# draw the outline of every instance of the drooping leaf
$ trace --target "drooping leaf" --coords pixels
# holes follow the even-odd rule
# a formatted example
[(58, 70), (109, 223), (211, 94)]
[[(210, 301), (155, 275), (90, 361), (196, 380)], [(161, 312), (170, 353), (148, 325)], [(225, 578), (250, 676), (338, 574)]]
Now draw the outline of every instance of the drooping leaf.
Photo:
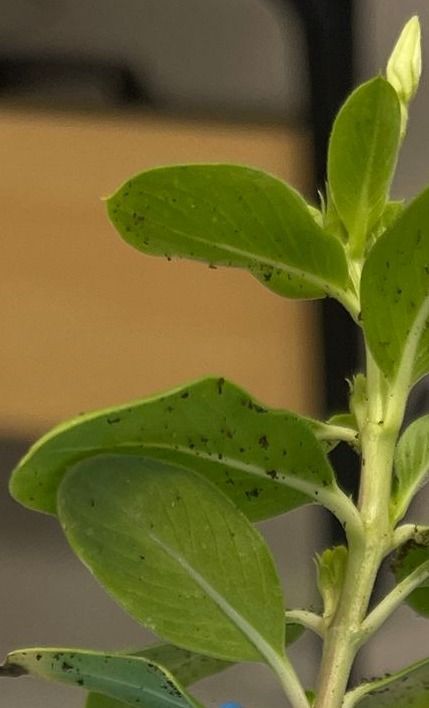
[(344, 700), (343, 708), (353, 708), (357, 706), (361, 708), (426, 708), (429, 704), (429, 659), (425, 659), (400, 671), (362, 685), (347, 694)]
[(424, 190), (403, 212), (390, 228), (378, 240), (370, 252), (363, 269), (361, 287), (362, 319), (368, 343), (375, 360), (391, 383), (397, 379), (406, 387), (429, 371), (429, 329), (427, 323), (429, 312), (429, 190)]
[(276, 411), (262, 406), (241, 389), (223, 379), (208, 378), (179, 388), (166, 394), (134, 403), (82, 416), (56, 428), (36, 443), (13, 473), (10, 488), (12, 496), (25, 506), (49, 513), (55, 513), (57, 488), (67, 468), (82, 459), (105, 452), (143, 455), (178, 463), (198, 472), (220, 487), (250, 519), (255, 520), (271, 517), (312, 501), (308, 494), (333, 485), (333, 473), (321, 444), (313, 433), (311, 427), (323, 438), (324, 431), (317, 422), (304, 419), (285, 411)]
[[(169, 671), (181, 685), (185, 687), (224, 670), (233, 665), (229, 662), (222, 661), (205, 655), (195, 653), (185, 649), (169, 644), (158, 644), (146, 648), (138, 652), (132, 652), (132, 656), (138, 656), (163, 667)], [(87, 699), (86, 708), (126, 708), (126, 704), (121, 701), (107, 697), (97, 693), (90, 693)], [(120, 652), (125, 655), (131, 652)], [(144, 703), (140, 708), (145, 708)]]
[(396, 522), (403, 517), (417, 491), (428, 481), (429, 465), (429, 416), (427, 415), (414, 421), (405, 431), (401, 437), (396, 448), (394, 464), (395, 472), (391, 503), (392, 516)]
[(328, 162), (328, 177), (330, 190), (337, 210), (350, 236), (352, 251), (359, 256), (363, 252), (366, 237), (382, 214), (387, 200), (396, 162), (400, 139), (401, 118), (399, 101), (396, 92), (389, 83), (382, 78), (378, 77), (364, 84), (352, 93), (340, 111), (335, 121), (329, 145)]
[(231, 165), (190, 165), (158, 168), (141, 174), (126, 182), (108, 201), (108, 210), (110, 218), (124, 240), (139, 250), (152, 255), (189, 258), (204, 261), (212, 265), (239, 267), (248, 270), (269, 288), (282, 295), (294, 298), (318, 298), (329, 294), (335, 296), (349, 285), (346, 258), (341, 244), (318, 226), (302, 197), (282, 181), (255, 169)]
[[(223, 661), (206, 655), (200, 654), (169, 644), (157, 644), (137, 652), (132, 652), (133, 655), (141, 656), (166, 668), (172, 673), (182, 686), (189, 686), (205, 678), (218, 673), (234, 665), (232, 662)], [(92, 692), (88, 697), (85, 708), (127, 708), (124, 703)], [(286, 645), (288, 646), (298, 639), (304, 632), (304, 627), (287, 620)], [(123, 653), (130, 654), (130, 652), (121, 652)]]
[(406, 598), (406, 602), (419, 614), (429, 617), (429, 529), (420, 528), (413, 539), (402, 545), (397, 552), (392, 563), (392, 569), (397, 581), (401, 581), (419, 568), (424, 572), (424, 576), (428, 575), (427, 579), (422, 582), (419, 587), (415, 590)]
[(262, 661), (275, 655), (283, 655), (285, 627), (281, 587), (269, 550), (259, 533), (221, 491), (194, 472), (159, 461), (136, 457), (111, 455), (91, 458), (78, 464), (68, 472), (58, 490), (58, 515), (72, 548), (109, 592), (132, 616), (166, 640), (194, 651), (230, 661)]
[(197, 704), (184, 690), (173, 676), (164, 668), (153, 662), (141, 657), (70, 649), (34, 648), (12, 652), (8, 655), (5, 663), (0, 669), (0, 676), (17, 676), (26, 674), (83, 688), (88, 690), (97, 691), (108, 697), (121, 700), (126, 704), (140, 708), (196, 708)]

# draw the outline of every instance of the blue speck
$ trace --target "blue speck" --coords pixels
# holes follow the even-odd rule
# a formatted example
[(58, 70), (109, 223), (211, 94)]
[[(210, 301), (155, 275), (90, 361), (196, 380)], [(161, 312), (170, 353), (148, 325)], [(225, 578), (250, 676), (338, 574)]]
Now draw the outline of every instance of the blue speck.
[(220, 708), (241, 708), (243, 707), (239, 704), (235, 702), (228, 702), (221, 705)]

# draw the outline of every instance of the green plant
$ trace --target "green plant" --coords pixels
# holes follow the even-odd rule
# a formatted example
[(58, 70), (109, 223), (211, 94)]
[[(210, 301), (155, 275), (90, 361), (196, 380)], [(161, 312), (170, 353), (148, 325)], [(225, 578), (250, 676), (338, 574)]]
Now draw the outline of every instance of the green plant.
[[(26, 507), (56, 515), (74, 551), (129, 614), (169, 642), (131, 655), (55, 649), (35, 649), (10, 653), (0, 672), (8, 676), (28, 673), (81, 686), (90, 692), (87, 708), (199, 706), (186, 687), (234, 662), (266, 662), (277, 676), (292, 708), (372, 708), (386, 706), (423, 708), (429, 704), (429, 658), (394, 674), (348, 690), (349, 674), (357, 652), (404, 600), (422, 615), (429, 616), (429, 528), (401, 522), (414, 496), (426, 481), (429, 464), (429, 416), (425, 415), (400, 432), (410, 388), (429, 370), (429, 188), (408, 204), (389, 200), (389, 190), (407, 121), (408, 108), (420, 78), (420, 30), (417, 18), (410, 19), (390, 58), (386, 73), (362, 85), (350, 96), (336, 118), (329, 146), (327, 191), (320, 210), (308, 205), (298, 193), (277, 179), (252, 169), (227, 165), (166, 167), (131, 178), (108, 202), (109, 216), (126, 242), (151, 255), (194, 258), (215, 265), (244, 268), (277, 294), (293, 298), (334, 297), (346, 308), (362, 332), (366, 350), (366, 370), (351, 381), (350, 410), (323, 422), (267, 408), (224, 378), (207, 378), (147, 400), (80, 417), (53, 430), (30, 450), (12, 475), (11, 494)], [(301, 609), (285, 610), (278, 577), (269, 549), (252, 523), (311, 503), (323, 505), (343, 524), (345, 542), (317, 557), (318, 586), (323, 603), (321, 614)], [(305, 691), (284, 649), (305, 628), (319, 634), (324, 644), (318, 683), (312, 691)], [(339, 442), (351, 445), (361, 459), (359, 496), (355, 501), (341, 490), (327, 454)], [(368, 606), (380, 564), (390, 555), (396, 586), (369, 612)]]

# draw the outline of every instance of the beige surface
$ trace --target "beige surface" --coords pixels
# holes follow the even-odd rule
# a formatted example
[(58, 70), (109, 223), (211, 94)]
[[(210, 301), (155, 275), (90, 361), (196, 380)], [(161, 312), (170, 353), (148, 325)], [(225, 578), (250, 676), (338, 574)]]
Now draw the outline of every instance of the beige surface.
[(316, 310), (313, 304), (287, 302), (269, 292), (244, 272), (208, 269), (204, 265), (182, 262), (171, 263), (142, 256), (121, 242), (107, 222), (100, 196), (109, 193), (134, 172), (154, 165), (191, 161), (238, 162), (262, 167), (302, 188), (308, 186), (310, 157), (308, 138), (277, 127), (246, 127), (169, 121), (142, 116), (123, 119), (34, 114), (2, 109), (0, 115), (1, 175), (0, 204), (2, 241), (0, 268), (0, 319), (2, 326), (0, 353), (1, 429), (36, 433), (51, 423), (78, 412), (143, 396), (208, 373), (218, 373), (236, 380), (268, 403), (309, 411), (318, 382)]

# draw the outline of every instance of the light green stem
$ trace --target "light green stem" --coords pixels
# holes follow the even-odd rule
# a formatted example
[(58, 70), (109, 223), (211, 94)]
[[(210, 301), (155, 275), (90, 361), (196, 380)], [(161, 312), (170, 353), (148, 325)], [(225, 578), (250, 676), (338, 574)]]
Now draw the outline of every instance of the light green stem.
[(293, 609), (295, 610), (288, 610), (284, 613), (288, 621), (297, 623), (317, 634), (319, 636), (323, 638), (324, 634), (324, 619), (319, 615), (307, 610)]
[(270, 663), (271, 667), (276, 674), (290, 703), (293, 708), (310, 708), (309, 702), (305, 694), (303, 687), (290, 661), (287, 656), (281, 657), (277, 655)]
[(362, 453), (361, 479), (358, 508), (362, 525), (360, 532), (354, 529), (348, 534), (349, 550), (346, 574), (337, 610), (326, 633), (316, 699), (315, 708), (341, 708), (351, 669), (362, 638), (361, 630), (380, 564), (392, 544), (393, 531), (389, 517), (389, 503), (394, 450), (399, 426), (391, 424), (385, 420), (386, 397), (385, 384), (369, 352), (367, 358), (367, 373), (368, 377), (366, 415), (360, 426)]
[(375, 633), (380, 627), (413, 591), (429, 578), (429, 562), (428, 560), (411, 573), (392, 590), (377, 606), (366, 618), (362, 624), (360, 632), (361, 636), (359, 642), (359, 646), (363, 645), (371, 635)]

